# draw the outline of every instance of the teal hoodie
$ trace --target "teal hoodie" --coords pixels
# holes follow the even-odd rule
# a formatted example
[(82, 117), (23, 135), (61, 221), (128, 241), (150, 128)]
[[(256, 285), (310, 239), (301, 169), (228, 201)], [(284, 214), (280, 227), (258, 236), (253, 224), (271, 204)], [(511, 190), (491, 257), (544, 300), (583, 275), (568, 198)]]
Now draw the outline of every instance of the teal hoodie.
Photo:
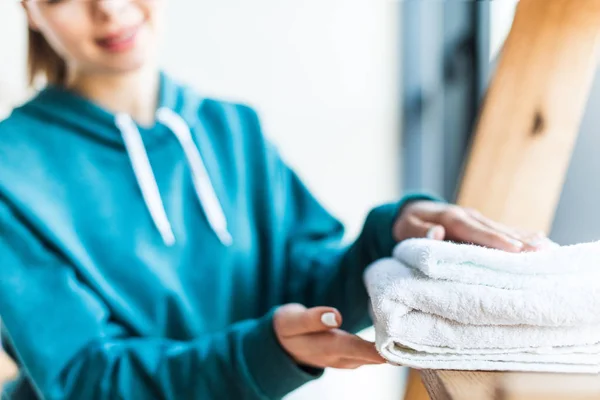
[(322, 305), (337, 307), (344, 316), (344, 329), (355, 332), (369, 325), (368, 298), (361, 279), (364, 268), (376, 259), (389, 255), (394, 244), (390, 228), (404, 201), (427, 196), (409, 196), (400, 202), (372, 210), (357, 241), (349, 245), (342, 243), (343, 226), (322, 207), (264, 137), (256, 113), (247, 106), (202, 98), (162, 74), (156, 126), (143, 128), (124, 115), (114, 115), (83, 98), (59, 87), (48, 87), (0, 124), (0, 310), (5, 348), (20, 366), (21, 375), (4, 390), (10, 398), (87, 399), (277, 399), (320, 375), (322, 371), (299, 368), (280, 346), (271, 327), (274, 307), (296, 301), (308, 307)]

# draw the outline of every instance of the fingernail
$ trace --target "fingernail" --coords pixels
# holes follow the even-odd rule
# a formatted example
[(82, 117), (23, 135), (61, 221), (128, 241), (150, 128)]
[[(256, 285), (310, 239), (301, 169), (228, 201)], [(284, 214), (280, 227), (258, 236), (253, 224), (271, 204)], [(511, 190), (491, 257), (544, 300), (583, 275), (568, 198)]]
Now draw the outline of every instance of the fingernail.
[(537, 232), (534, 236), (527, 241), (527, 244), (533, 247), (538, 247), (544, 244), (544, 242), (548, 241), (548, 239), (544, 232)]
[(428, 231), (426, 237), (428, 239), (435, 239), (436, 237), (436, 233), (439, 228), (438, 226), (432, 226)]
[(435, 233), (435, 227), (433, 227), (429, 229), (426, 236), (427, 239), (434, 239)]
[(522, 249), (524, 247), (524, 243), (520, 241), (515, 239), (510, 238), (508, 239), (509, 243), (510, 243), (517, 248)]
[(321, 316), (321, 320), (326, 326), (333, 327), (337, 327), (338, 325), (335, 313), (331, 312), (327, 312), (329, 313), (325, 313)]

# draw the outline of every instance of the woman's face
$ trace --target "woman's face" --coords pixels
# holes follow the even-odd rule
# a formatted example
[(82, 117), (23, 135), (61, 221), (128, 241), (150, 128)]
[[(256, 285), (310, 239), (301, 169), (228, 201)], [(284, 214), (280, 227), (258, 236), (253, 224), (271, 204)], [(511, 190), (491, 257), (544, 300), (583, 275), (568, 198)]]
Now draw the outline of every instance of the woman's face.
[(157, 47), (157, 41), (162, 24), (162, 16), (163, 0), (25, 0), (30, 27), (42, 33), (50, 45), (66, 62), (70, 73), (121, 73), (137, 70), (147, 62), (154, 59)]

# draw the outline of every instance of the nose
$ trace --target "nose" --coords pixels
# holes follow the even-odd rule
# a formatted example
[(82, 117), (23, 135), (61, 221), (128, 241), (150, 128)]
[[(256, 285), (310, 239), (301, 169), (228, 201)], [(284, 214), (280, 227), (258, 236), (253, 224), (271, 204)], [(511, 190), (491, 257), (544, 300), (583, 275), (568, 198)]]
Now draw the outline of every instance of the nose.
[(132, 0), (97, 0), (96, 3), (97, 10), (101, 12), (106, 15), (113, 15), (117, 14), (125, 8), (125, 6)]

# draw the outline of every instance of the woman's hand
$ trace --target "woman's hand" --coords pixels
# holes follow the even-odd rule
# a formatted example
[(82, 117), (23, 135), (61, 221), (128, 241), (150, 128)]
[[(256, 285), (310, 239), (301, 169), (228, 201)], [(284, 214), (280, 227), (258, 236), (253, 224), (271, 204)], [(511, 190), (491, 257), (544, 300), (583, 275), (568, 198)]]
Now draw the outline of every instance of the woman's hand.
[(276, 335), (281, 345), (297, 364), (308, 367), (323, 368), (354, 369), (364, 365), (382, 364), (386, 361), (379, 355), (373, 343), (364, 340), (359, 337), (337, 329), (341, 325), (342, 319), (340, 314), (337, 310), (330, 307), (317, 307), (308, 309), (298, 304), (289, 304), (279, 307), (275, 313), (273, 322)]
[(507, 227), (485, 217), (475, 210), (462, 208), (458, 206), (432, 201), (417, 201), (406, 205), (394, 225), (393, 230), (394, 237), (398, 242), (410, 238), (426, 237), (438, 240), (450, 240), (460, 242), (465, 242), (512, 252), (529, 251), (538, 250), (555, 244), (542, 233), (530, 233)]

